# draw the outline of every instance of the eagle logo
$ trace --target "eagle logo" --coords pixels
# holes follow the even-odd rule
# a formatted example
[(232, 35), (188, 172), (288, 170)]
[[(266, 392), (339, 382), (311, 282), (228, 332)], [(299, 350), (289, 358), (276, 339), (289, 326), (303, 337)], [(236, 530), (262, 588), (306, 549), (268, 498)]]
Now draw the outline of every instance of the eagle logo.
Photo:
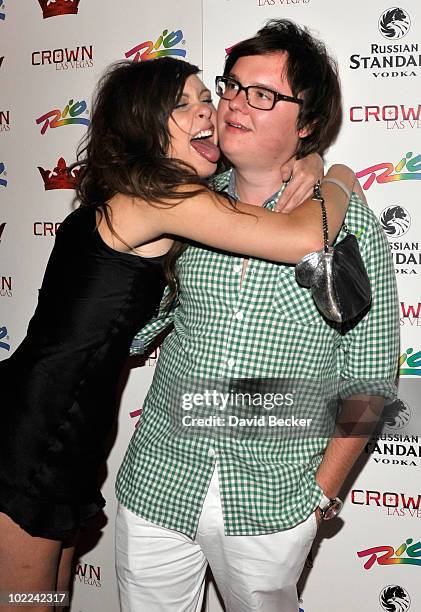
[(408, 612), (411, 603), (409, 595), (404, 588), (398, 585), (389, 585), (382, 590), (379, 597), (381, 608), (387, 612)]
[(387, 236), (395, 238), (401, 237), (409, 230), (411, 223), (411, 218), (407, 210), (401, 206), (396, 205), (392, 205), (383, 210), (380, 217), (380, 221), (383, 229)]
[(411, 25), (410, 18), (407, 12), (401, 8), (397, 7), (392, 7), (383, 12), (379, 20), (379, 30), (384, 37), (392, 40), (396, 40), (405, 36), (409, 30)]
[(409, 422), (411, 418), (411, 410), (408, 404), (402, 400), (398, 398), (393, 403), (386, 405), (383, 412), (382, 419), (384, 420), (385, 428), (389, 430), (399, 430), (405, 427)]

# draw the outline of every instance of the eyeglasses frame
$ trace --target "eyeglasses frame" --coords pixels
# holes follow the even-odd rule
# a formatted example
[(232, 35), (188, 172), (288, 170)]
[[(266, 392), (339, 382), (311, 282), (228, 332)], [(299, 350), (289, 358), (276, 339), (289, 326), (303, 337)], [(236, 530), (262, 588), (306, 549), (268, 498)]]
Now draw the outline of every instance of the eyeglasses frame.
[[(295, 97), (286, 95), (266, 87), (255, 85), (244, 86), (235, 79), (221, 75), (222, 76), (216, 76), (215, 81), (215, 87), (216, 93), (221, 99), (230, 100), (234, 100), (238, 96), (241, 91), (245, 92), (247, 103), (250, 107), (260, 110), (269, 111), (273, 109), (278, 101), (285, 101), (295, 103), (301, 105), (303, 104), (303, 100)], [(248, 93), (249, 89), (259, 89), (267, 91), (274, 95), (273, 105), (269, 108), (262, 108), (254, 106), (249, 102)], [(230, 81), (234, 83), (238, 86), (238, 90), (236, 94), (233, 98), (226, 98), (218, 93), (218, 84), (222, 81)]]

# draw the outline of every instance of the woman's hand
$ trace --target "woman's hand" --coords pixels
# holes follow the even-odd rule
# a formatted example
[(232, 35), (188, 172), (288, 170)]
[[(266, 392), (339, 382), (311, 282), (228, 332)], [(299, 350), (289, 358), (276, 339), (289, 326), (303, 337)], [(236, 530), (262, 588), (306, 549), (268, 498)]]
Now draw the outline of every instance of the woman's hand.
[(313, 187), (317, 180), (322, 180), (324, 173), (324, 166), (322, 158), (316, 153), (312, 153), (306, 157), (298, 160), (293, 160), (293, 163), (289, 162), (281, 167), (282, 180), (289, 182), (282, 194), (275, 208), (276, 212), (290, 212), (305, 201), (304, 200), (313, 195)]

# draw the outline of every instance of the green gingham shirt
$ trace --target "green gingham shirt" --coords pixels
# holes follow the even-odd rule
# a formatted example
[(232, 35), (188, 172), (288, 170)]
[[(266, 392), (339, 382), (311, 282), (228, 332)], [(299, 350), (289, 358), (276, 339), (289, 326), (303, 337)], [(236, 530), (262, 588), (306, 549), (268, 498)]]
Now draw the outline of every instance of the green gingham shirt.
[[(316, 308), (309, 290), (296, 284), (293, 267), (251, 258), (240, 288), (244, 258), (190, 245), (178, 260), (180, 285), (178, 305), (168, 314), (163, 311), (136, 336), (131, 353), (140, 353), (159, 332), (173, 322), (174, 327), (163, 343), (152, 384), (146, 398), (143, 411), (118, 474), (116, 490), (119, 503), (146, 519), (194, 538), (207, 489), (217, 460), (225, 531), (226, 535), (257, 535), (289, 528), (304, 520), (320, 504), (322, 492), (314, 477), (330, 437), (321, 436), (276, 440), (217, 435), (216, 429), (205, 429), (201, 434), (186, 437), (174, 435), (172, 417), (180, 381), (193, 375), (222, 382), (228, 391), (232, 379), (285, 378), (300, 380), (340, 380), (339, 393), (345, 396), (370, 390), (374, 393), (393, 397), (399, 347), (399, 317), (395, 275), (388, 243), (373, 212), (353, 193), (346, 218), (348, 229), (358, 236), (360, 249), (371, 281), (373, 297), (372, 308), (359, 324), (344, 335), (326, 323)], [(230, 171), (214, 178), (214, 188), (236, 195), (234, 173)], [(272, 210), (279, 192), (263, 205)], [(346, 237), (342, 230), (337, 240)]]

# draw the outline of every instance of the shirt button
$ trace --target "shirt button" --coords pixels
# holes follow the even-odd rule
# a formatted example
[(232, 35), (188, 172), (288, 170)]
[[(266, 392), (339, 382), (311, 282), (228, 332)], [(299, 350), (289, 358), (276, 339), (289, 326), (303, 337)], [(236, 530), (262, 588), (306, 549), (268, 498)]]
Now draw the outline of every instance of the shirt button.
[(210, 457), (214, 457), (216, 454), (216, 452), (214, 448), (210, 448), (208, 451), (208, 456)]
[(227, 364), (229, 367), (233, 367), (235, 364), (235, 359), (231, 358), (229, 358), (227, 362)]
[(242, 321), (244, 317), (243, 311), (239, 310), (234, 316), (235, 319), (239, 321)]
[(235, 273), (240, 273), (242, 269), (242, 264), (235, 264), (233, 268)]

